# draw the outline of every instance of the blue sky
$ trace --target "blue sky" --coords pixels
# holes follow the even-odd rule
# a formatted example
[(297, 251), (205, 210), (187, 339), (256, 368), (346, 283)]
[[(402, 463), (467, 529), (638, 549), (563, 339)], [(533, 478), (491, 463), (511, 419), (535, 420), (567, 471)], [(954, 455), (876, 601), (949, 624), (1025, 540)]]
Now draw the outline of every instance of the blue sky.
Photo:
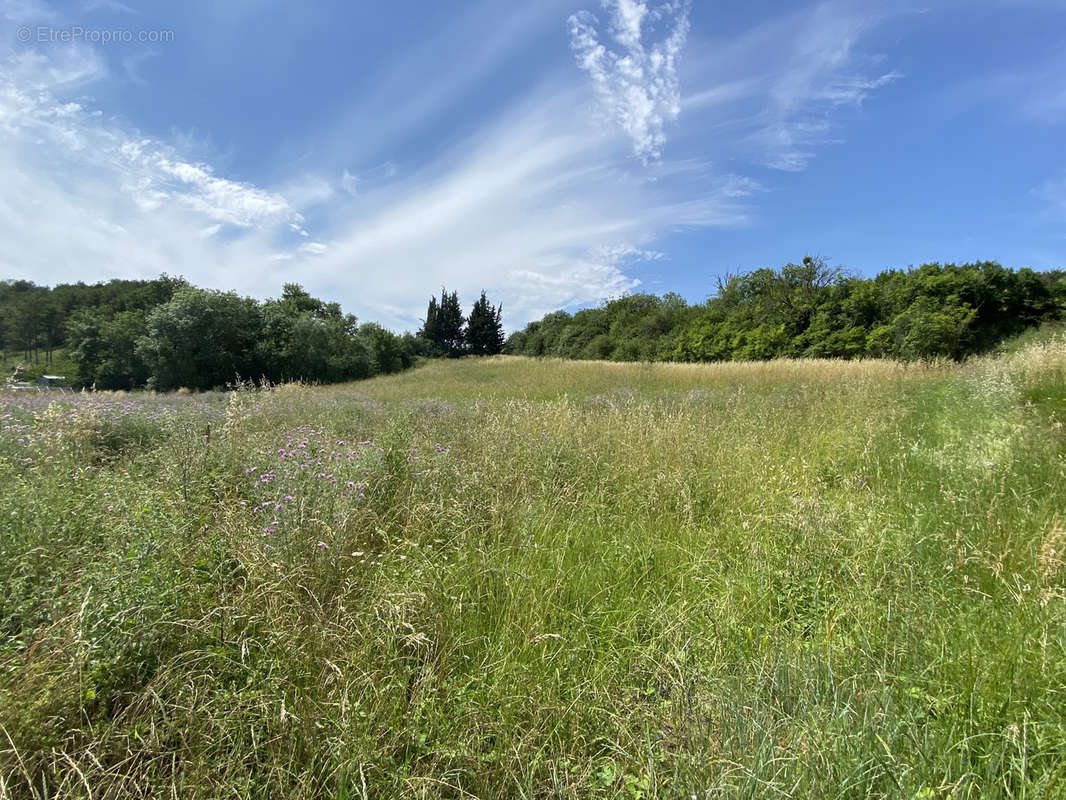
[(399, 330), (417, 327), (429, 294), (446, 284), (470, 304), (482, 287), (503, 304), (509, 329), (557, 308), (575, 308), (630, 291), (677, 292), (696, 302), (712, 292), (717, 275), (821, 255), (859, 275), (931, 261), (993, 260), (1037, 268), (1066, 267), (1066, 3), (1061, 0), (900, 0), (894, 3), (587, 0), (452, 3), (254, 2), (250, 0), (158, 2), (0, 0), (0, 276), (56, 282), (179, 274), (200, 285), (268, 298), (291, 280), (359, 315)]

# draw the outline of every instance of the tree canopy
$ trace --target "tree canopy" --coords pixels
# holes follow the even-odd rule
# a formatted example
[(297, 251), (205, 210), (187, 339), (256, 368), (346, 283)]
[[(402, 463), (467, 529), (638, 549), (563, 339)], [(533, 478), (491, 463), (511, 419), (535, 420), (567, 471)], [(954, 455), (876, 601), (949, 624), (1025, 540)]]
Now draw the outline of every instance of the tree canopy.
[(1060, 314), (1066, 300), (1066, 273), (1008, 269), (993, 261), (958, 265), (927, 264), (915, 269), (885, 271), (870, 279), (851, 276), (818, 258), (808, 257), (779, 269), (759, 269), (719, 280), (715, 295), (702, 304), (688, 305), (679, 295), (632, 294), (574, 314), (556, 311), (512, 334), (504, 347), (504, 353), (584, 359), (704, 361), (768, 359), (778, 357), (888, 357), (908, 360), (935, 357), (960, 358), (986, 351), (1007, 337)]
[(502, 306), (490, 305), (484, 289), (472, 308), (469, 318), (464, 317), (457, 292), (449, 293), (442, 287), (440, 299), (431, 295), (423, 325), (417, 335), (420, 351), (423, 355), (455, 357), (466, 355), (493, 355), (501, 352), (504, 342), (502, 319)]
[(260, 302), (236, 294), (198, 289), (181, 279), (164, 276), (152, 281), (113, 281), (94, 285), (76, 284), (42, 287), (26, 281), (0, 281), (0, 348), (29, 361), (46, 360), (53, 349), (63, 347), (76, 372), (69, 376), (75, 385), (112, 389), (150, 387), (162, 390), (178, 388), (205, 389), (227, 385), (237, 379), (324, 382), (351, 380), (404, 369), (415, 363), (416, 345), (412, 336), (398, 336), (374, 323), (360, 323), (353, 315), (343, 313), (339, 305), (312, 297), (299, 284), (285, 284), (280, 298)]

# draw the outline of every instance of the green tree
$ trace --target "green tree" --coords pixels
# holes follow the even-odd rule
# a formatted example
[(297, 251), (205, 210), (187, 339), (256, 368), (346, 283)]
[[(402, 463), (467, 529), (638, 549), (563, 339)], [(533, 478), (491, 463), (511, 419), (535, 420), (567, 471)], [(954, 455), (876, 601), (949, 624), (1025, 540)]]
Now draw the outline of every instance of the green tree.
[(17, 282), (16, 290), (5, 305), (3, 318), (4, 338), (12, 350), (21, 352), (26, 361), (38, 361), (39, 351), (45, 340), (46, 316), (49, 295), (47, 287), (38, 287), (30, 282)]
[(168, 302), (154, 308), (147, 316), (145, 334), (137, 343), (136, 352), (146, 365), (149, 376), (148, 385), (155, 389), (167, 390), (179, 388), (206, 389), (222, 386), (239, 378), (258, 378), (261, 373), (255, 346), (262, 336), (262, 318), (257, 302), (231, 293), (186, 288), (178, 290)]
[(370, 362), (373, 374), (389, 374), (398, 372), (410, 365), (411, 361), (410, 355), (406, 350), (404, 341), (399, 337), (376, 323), (364, 323), (359, 329), (358, 335), (360, 340), (364, 342), (370, 358)]
[(502, 306), (494, 307), (488, 301), (484, 289), (472, 308), (467, 325), (467, 332), (466, 337), (470, 352), (474, 355), (494, 355), (501, 352), (504, 341), (503, 328), (501, 320), (502, 312)]
[(921, 297), (894, 320), (893, 325), (897, 356), (907, 359), (942, 357), (958, 358), (961, 354), (959, 347), (963, 334), (977, 314), (966, 304), (938, 306), (930, 297)]
[(67, 324), (68, 354), (77, 367), (75, 382), (84, 385), (93, 385), (99, 389), (130, 389), (145, 385), (149, 376), (147, 368), (137, 350), (137, 341), (146, 334), (145, 312), (140, 310), (123, 311), (112, 314), (98, 308), (81, 308), (73, 314)]
[(430, 299), (426, 318), (418, 336), (428, 343), (428, 350), (431, 355), (455, 357), (464, 353), (466, 343), (465, 321), (456, 292), (448, 293), (443, 287), (439, 303), (434, 296)]

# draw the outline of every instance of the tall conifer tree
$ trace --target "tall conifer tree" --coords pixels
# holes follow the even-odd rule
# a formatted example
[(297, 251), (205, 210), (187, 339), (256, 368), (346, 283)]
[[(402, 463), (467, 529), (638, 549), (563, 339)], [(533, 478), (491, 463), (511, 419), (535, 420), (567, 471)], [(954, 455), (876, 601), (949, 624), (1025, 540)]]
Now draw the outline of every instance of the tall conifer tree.
[(469, 318), (467, 330), (467, 336), (470, 352), (475, 355), (495, 355), (501, 351), (504, 341), (503, 329), (501, 324), (502, 306), (494, 307), (488, 302), (485, 291), (482, 291), (479, 300), (475, 302)]

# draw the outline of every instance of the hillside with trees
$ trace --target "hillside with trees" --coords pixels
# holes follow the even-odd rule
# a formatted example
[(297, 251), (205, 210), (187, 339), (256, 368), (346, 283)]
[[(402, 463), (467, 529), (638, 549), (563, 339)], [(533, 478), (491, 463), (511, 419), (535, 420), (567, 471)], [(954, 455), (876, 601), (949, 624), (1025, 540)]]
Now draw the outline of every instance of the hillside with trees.
[(209, 389), (224, 386), (239, 379), (335, 383), (397, 372), (412, 366), (419, 357), (499, 354), (503, 344), (501, 308), (490, 305), (483, 291), (466, 319), (456, 291), (431, 300), (424, 325), (417, 335), (398, 335), (373, 322), (360, 323), (354, 315), (344, 313), (339, 304), (314, 298), (297, 283), (285, 284), (281, 297), (263, 302), (234, 293), (199, 289), (183, 279), (164, 275), (154, 280), (117, 280), (91, 285), (80, 283), (45, 287), (26, 281), (0, 281), (0, 353), (5, 361), (28, 367), (30, 374), (71, 367), (68, 379), (72, 386), (102, 389)]
[(680, 295), (633, 294), (573, 313), (556, 311), (512, 334), (503, 350), (510, 354), (624, 361), (697, 361), (762, 360), (783, 357), (859, 358), (880, 357), (908, 360), (941, 357), (959, 359), (988, 350), (1007, 338), (1059, 315), (1066, 304), (1066, 272), (1006, 268), (994, 262), (954, 265), (927, 264), (915, 269), (885, 271), (870, 279), (849, 275), (817, 258), (805, 257), (800, 264), (789, 264), (779, 270), (761, 269), (720, 279), (715, 295), (702, 304), (689, 305)]

